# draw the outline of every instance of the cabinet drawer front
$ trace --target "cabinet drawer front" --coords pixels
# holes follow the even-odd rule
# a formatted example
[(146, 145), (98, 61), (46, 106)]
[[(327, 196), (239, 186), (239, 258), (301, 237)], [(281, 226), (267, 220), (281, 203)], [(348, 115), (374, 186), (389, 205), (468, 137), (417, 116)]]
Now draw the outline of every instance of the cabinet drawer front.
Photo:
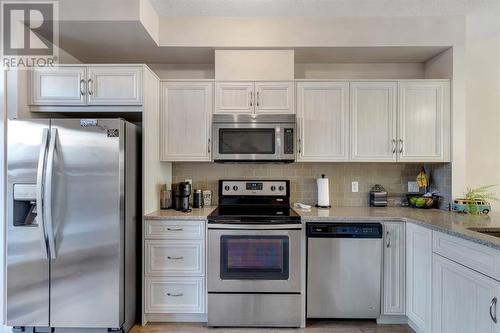
[(146, 257), (146, 274), (151, 275), (159, 274), (178, 275), (204, 275), (204, 252), (203, 247), (204, 241), (146, 241), (145, 245)]
[(482, 273), (495, 279), (500, 280), (500, 252), (496, 250), (456, 237), (439, 232), (433, 231), (433, 251), (438, 254)]
[(156, 220), (145, 220), (145, 230), (144, 234), (146, 239), (176, 239), (174, 240), (183, 239), (204, 239), (204, 235), (205, 221), (178, 221)]
[(88, 105), (142, 105), (142, 67), (138, 66), (133, 66), (129, 67), (123, 66), (118, 66), (106, 67), (98, 66), (89, 68), (88, 93)]
[(145, 313), (204, 313), (205, 296), (204, 278), (200, 277), (184, 277), (180, 278), (146, 278)]

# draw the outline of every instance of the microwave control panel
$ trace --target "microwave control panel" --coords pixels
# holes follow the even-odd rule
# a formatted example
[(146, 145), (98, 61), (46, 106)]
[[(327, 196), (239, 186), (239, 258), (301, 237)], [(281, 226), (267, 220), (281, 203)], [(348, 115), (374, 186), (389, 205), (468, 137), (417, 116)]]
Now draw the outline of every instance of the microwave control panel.
[(284, 154), (294, 154), (294, 133), (293, 128), (285, 128), (284, 131)]

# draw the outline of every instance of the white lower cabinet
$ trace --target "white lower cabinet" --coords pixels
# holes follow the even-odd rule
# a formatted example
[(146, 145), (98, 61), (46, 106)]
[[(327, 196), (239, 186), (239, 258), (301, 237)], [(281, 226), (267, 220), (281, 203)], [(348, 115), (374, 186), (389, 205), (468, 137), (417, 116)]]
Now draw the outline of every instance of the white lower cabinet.
[(205, 230), (205, 221), (199, 220), (146, 220), (144, 226), (144, 311), (147, 319), (142, 322), (147, 322), (148, 315), (154, 316), (155, 320), (172, 320), (162, 316), (182, 314), (204, 314), (206, 310), (206, 305)]
[(487, 333), (500, 332), (500, 323), (495, 323), (497, 316), (497, 300), (500, 295), (500, 282), (486, 276), (434, 253), (433, 258), (433, 270), (432, 333)]
[(405, 223), (401, 222), (384, 222), (384, 240), (383, 263), (383, 284), (382, 315), (405, 315)]
[(409, 324), (418, 332), (431, 332), (431, 323), (432, 267), (432, 230), (412, 223), (406, 223), (406, 313), (409, 320)]
[(204, 313), (205, 294), (204, 277), (146, 277), (146, 300), (145, 309), (146, 313)]

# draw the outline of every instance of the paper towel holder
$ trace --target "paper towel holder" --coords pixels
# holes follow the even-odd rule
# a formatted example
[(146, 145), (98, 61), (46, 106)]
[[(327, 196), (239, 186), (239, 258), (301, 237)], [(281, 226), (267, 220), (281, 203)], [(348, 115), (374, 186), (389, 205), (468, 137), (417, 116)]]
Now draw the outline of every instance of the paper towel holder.
[[(328, 205), (320, 205), (316, 204), (315, 207), (318, 208), (328, 209), (332, 207), (331, 206), (330, 204)], [(324, 179), (325, 178), (325, 174), (322, 174), (321, 177), (322, 178)]]

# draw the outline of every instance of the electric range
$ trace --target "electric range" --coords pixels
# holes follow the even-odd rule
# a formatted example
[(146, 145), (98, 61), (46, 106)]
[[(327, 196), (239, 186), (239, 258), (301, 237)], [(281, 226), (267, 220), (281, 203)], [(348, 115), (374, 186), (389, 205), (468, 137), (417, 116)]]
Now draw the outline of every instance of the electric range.
[(299, 215), (290, 208), (290, 185), (288, 180), (264, 180), (260, 181), (238, 180), (219, 180), (219, 207), (208, 216), (208, 326), (219, 326), (300, 327), (303, 317), (304, 292), (303, 283), (304, 247), (305, 237)]

